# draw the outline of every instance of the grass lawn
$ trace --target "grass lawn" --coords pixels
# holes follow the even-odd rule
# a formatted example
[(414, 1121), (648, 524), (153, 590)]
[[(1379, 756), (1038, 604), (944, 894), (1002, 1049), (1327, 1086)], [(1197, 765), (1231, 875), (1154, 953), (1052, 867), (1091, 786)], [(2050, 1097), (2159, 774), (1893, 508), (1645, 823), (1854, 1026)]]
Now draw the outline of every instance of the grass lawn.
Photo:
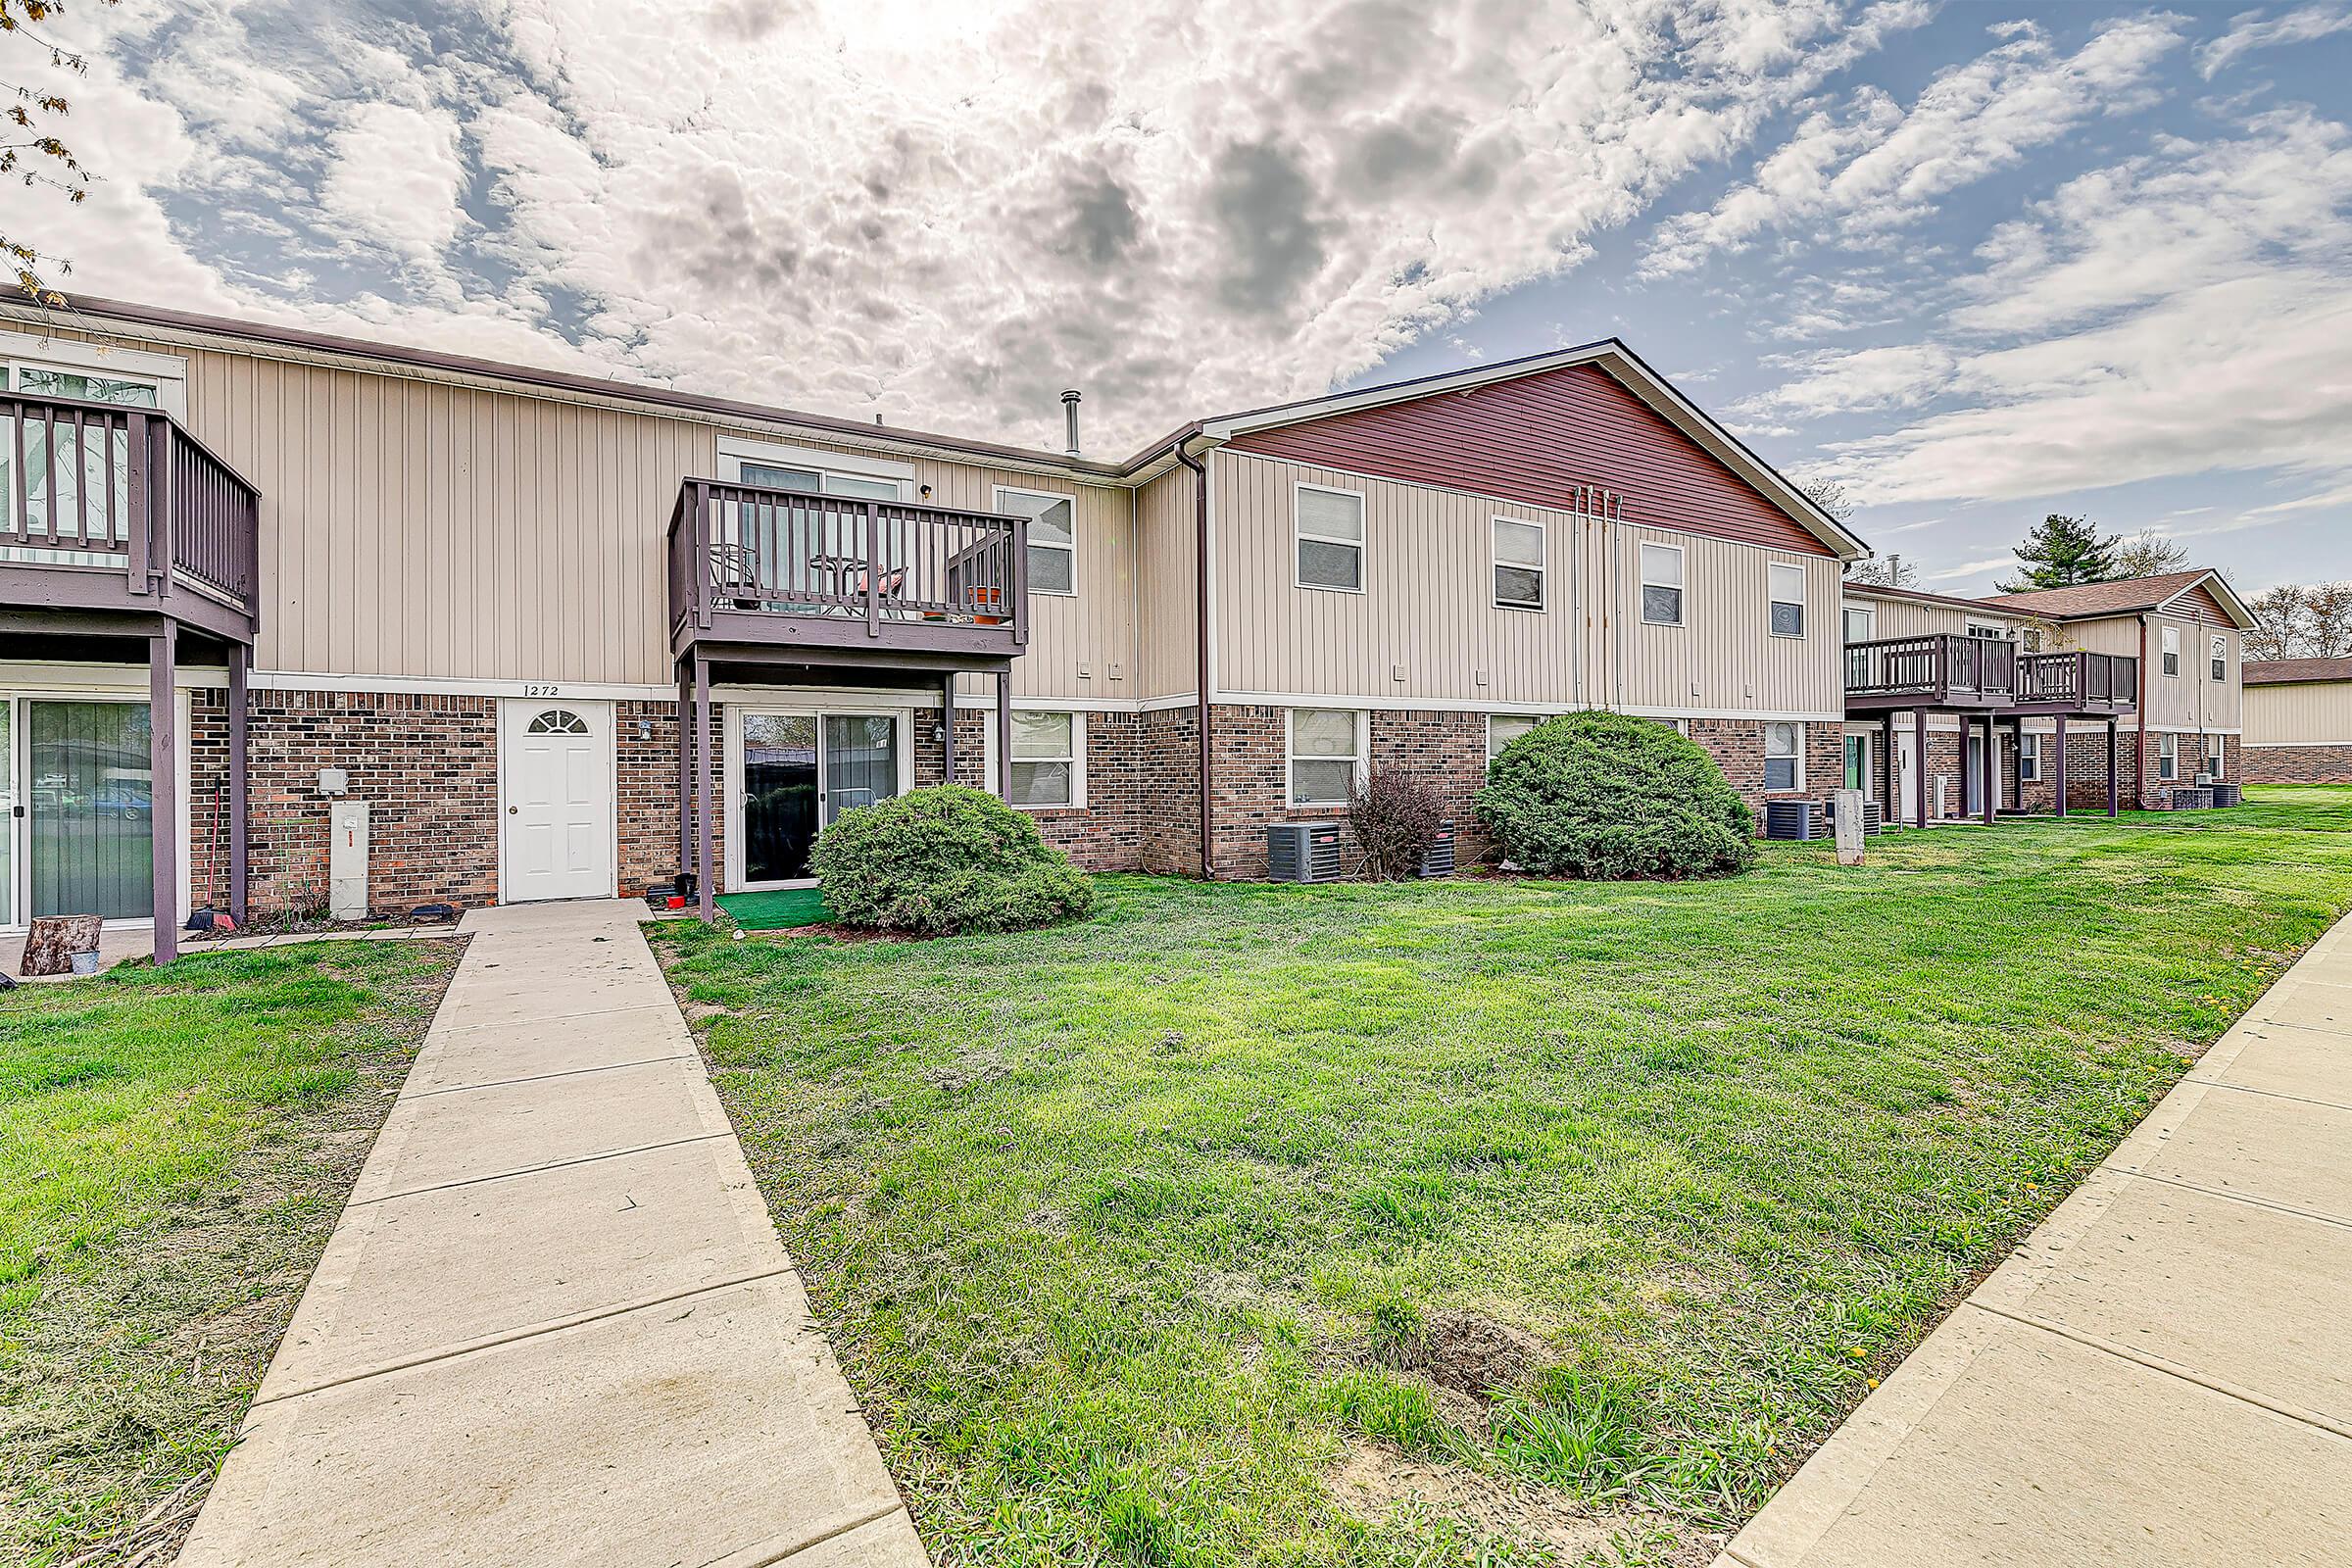
[(162, 971), (141, 963), (101, 977), (0, 995), (0, 1562), (165, 1561), (234, 1433), (456, 962), (457, 942), (339, 943), (189, 956)]
[(1732, 883), (1595, 885), (1473, 880), (1387, 887), (1261, 888), (1105, 877), (1103, 910), (1075, 927), (916, 944), (729, 938), (678, 921), (651, 931), (702, 1016), (719, 1086), (777, 1218), (931, 1544), (953, 1563), (1336, 1564), (1702, 1561), (1945, 1309), (2101, 1157), (2288, 961), (2352, 904), (2352, 790), (2275, 790), (2237, 810), (1890, 835), (1852, 872), (1824, 845), (1768, 845), (1758, 871)]

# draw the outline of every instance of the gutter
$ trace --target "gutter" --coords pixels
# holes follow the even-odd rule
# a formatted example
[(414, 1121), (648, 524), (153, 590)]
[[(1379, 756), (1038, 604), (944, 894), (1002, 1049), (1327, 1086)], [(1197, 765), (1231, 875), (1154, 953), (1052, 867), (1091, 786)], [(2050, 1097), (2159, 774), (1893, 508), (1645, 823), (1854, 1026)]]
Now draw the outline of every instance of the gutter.
[(2148, 675), (2148, 630), (2147, 615), (2144, 612), (2138, 615), (2137, 708), (2134, 732), (2133, 809), (2145, 809), (2144, 795), (2146, 757)]
[(1196, 480), (1196, 528), (1197, 717), (1200, 786), (1200, 872), (1203, 880), (1214, 880), (1212, 825), (1212, 760), (1210, 714), (1210, 652), (1208, 473), (1204, 464), (1188, 454), (1180, 436), (1172, 449), (1175, 459), (1194, 473)]

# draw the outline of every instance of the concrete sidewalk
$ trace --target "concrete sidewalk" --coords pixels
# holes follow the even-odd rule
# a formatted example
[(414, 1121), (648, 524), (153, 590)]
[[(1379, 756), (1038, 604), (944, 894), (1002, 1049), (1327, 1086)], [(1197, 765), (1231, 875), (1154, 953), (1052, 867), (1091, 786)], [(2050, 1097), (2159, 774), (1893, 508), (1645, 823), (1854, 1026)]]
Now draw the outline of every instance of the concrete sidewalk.
[(1729, 1545), (1717, 1568), (1936, 1568), (1939, 1565), (2333, 1565), (2352, 1561), (2352, 920), (2338, 924), (2221, 1040), (2102, 1166), (1858, 1410)]
[(179, 1561), (186, 1568), (355, 1565), (920, 1565), (928, 1560), (781, 1247), (665, 983), (636, 925), (643, 906), (606, 903), (512, 907), (468, 914), (469, 948)]

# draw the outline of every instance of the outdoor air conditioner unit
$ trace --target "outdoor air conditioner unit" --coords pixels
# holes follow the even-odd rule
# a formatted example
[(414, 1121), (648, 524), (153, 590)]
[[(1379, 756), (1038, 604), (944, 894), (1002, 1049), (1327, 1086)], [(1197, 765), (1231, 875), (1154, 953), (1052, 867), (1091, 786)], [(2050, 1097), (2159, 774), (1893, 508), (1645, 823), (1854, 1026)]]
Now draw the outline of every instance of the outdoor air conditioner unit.
[(1337, 821), (1275, 823), (1267, 829), (1267, 878), (1274, 882), (1315, 883), (1341, 880), (1344, 876), (1345, 828)]
[(1455, 825), (1450, 819), (1440, 823), (1436, 840), (1424, 857), (1418, 874), (1423, 878), (1450, 877), (1456, 871), (1456, 842)]
[[(1883, 831), (1885, 825), (1883, 806), (1875, 801), (1865, 800), (1862, 808), (1864, 833), (1875, 834)], [(1824, 803), (1828, 821), (1834, 825), (1837, 819), (1837, 796), (1832, 796)]]
[(1764, 838), (1778, 840), (1810, 840), (1828, 836), (1827, 815), (1820, 802), (1801, 800), (1774, 800), (1765, 804)]

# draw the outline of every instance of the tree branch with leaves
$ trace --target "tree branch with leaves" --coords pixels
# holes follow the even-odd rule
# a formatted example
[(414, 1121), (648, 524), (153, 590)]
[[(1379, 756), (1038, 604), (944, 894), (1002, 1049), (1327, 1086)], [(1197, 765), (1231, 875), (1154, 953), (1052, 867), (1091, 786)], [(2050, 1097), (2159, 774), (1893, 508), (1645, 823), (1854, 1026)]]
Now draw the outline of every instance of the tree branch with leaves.
[[(92, 176), (63, 137), (61, 123), (72, 112), (63, 79), (86, 76), (88, 64), (85, 53), (56, 41), (45, 29), (67, 12), (66, 0), (0, 0), (0, 39), (6, 40), (11, 68), (29, 65), (34, 72), (46, 71), (52, 79), (38, 82), (0, 77), (0, 177), (19, 180), (27, 188), (50, 187), (72, 204), (85, 202)], [(60, 273), (71, 271), (71, 264), (45, 252), (24, 231), (0, 225), (0, 246), (19, 290), (45, 308), (60, 308), (68, 302), (46, 273), (52, 267)]]

